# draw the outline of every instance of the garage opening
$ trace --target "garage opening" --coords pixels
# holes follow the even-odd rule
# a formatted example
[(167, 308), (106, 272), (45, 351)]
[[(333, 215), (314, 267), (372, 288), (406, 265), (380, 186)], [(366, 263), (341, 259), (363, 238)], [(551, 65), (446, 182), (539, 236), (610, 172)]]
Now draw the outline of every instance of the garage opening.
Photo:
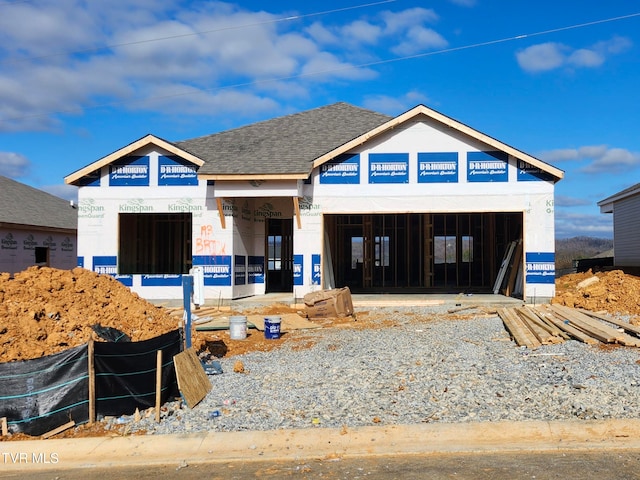
[(129, 213), (119, 213), (118, 274), (187, 274), (192, 265), (192, 213), (158, 214), (147, 213), (143, 214)]
[(504, 253), (511, 243), (522, 238), (523, 213), (413, 213), (406, 214), (325, 215), (325, 230), (329, 239), (324, 252), (330, 256), (336, 286), (347, 286), (355, 293), (386, 293), (442, 291), (447, 292), (488, 293), (492, 291)]

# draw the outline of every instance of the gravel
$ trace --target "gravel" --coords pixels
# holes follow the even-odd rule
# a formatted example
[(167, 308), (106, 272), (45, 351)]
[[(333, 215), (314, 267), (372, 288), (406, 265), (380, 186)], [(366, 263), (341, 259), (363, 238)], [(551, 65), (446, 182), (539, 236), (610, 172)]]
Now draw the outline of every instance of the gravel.
[[(209, 376), (213, 386), (208, 396), (191, 410), (181, 401), (166, 403), (160, 423), (156, 423), (153, 413), (134, 423), (132, 416), (110, 420), (113, 424), (125, 424), (131, 432), (143, 430), (150, 434), (189, 433), (205, 431), (232, 431), (319, 428), (349, 428), (363, 426), (450, 422), (468, 422), (637, 418), (640, 414), (640, 348), (591, 346), (572, 340), (531, 350), (515, 345), (499, 317), (482, 315), (464, 320), (450, 320), (441, 307), (415, 308), (380, 308), (368, 310), (382, 315), (378, 329), (329, 328), (288, 333), (305, 337), (303, 349), (300, 342), (284, 342), (282, 347), (268, 352), (253, 352), (230, 358), (219, 359), (224, 373)], [(233, 372), (236, 361), (243, 362), (245, 373)]]

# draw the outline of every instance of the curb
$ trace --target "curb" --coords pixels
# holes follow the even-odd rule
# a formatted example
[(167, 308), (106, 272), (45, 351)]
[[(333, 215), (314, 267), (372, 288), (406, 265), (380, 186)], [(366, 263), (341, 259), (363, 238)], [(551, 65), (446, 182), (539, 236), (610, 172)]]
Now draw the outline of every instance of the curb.
[(282, 461), (367, 456), (467, 453), (612, 449), (640, 449), (640, 420), (625, 420), (550, 422), (543, 421), (375, 426), (352, 429), (316, 429), (239, 432), (217, 432), (177, 435), (155, 435), (0, 442), (0, 473), (5, 472), (63, 469), (192, 464), (241, 461)]

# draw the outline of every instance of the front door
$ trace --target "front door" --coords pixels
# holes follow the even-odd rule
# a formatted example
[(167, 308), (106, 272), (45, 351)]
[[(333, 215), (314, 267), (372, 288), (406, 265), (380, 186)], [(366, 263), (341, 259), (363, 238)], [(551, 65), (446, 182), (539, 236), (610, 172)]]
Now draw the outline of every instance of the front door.
[(293, 223), (292, 219), (280, 219), (268, 218), (266, 223), (267, 233), (267, 241), (266, 250), (267, 254), (266, 277), (266, 292), (292, 292), (293, 288)]

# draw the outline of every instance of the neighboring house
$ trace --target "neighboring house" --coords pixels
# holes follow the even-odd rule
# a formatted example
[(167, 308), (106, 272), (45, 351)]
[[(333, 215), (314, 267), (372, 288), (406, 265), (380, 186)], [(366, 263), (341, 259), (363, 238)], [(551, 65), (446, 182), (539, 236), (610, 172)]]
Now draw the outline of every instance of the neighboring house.
[(317, 289), (347, 286), (354, 292), (416, 293), (441, 292), (492, 292), (506, 272), (501, 267), (507, 251), (514, 250), (511, 279), (518, 285), (511, 292), (540, 302), (554, 297), (554, 186), (563, 176), (563, 171), (420, 104), (395, 118), (344, 103), (338, 103), (186, 141), (170, 142), (150, 134), (65, 177), (66, 183), (79, 186), (79, 264), (95, 271), (111, 274), (148, 300), (182, 298), (182, 276), (196, 265), (204, 276), (205, 299), (229, 299), (274, 292), (291, 292), (297, 299)]
[(640, 270), (640, 182), (597, 203), (601, 213), (613, 213), (614, 267)]
[(33, 265), (45, 265), (61, 269), (70, 269), (77, 266), (77, 210), (70, 202), (0, 175), (0, 272), (7, 272), (13, 274)]

